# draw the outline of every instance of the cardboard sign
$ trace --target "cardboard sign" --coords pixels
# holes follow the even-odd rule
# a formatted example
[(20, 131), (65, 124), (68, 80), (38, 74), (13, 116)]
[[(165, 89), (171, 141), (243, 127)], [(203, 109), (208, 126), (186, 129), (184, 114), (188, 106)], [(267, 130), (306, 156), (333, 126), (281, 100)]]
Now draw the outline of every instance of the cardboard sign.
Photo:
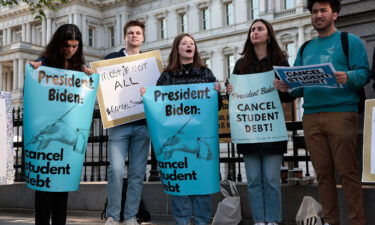
[(162, 70), (163, 66), (162, 60), (159, 51), (152, 51), (136, 55), (111, 59), (94, 62), (90, 63), (92, 69), (100, 75), (100, 79), (98, 91), (98, 100), (104, 128), (108, 128), (123, 124), (142, 119), (144, 118), (144, 110), (142, 98), (140, 94), (140, 88), (156, 84)]

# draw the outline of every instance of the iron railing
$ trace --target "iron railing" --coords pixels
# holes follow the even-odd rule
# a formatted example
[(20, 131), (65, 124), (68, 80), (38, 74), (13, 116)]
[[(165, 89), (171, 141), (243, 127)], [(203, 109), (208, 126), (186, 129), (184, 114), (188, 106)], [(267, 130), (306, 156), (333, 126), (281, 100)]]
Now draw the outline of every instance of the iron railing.
[[(85, 157), (81, 179), (84, 182), (107, 181), (107, 173), (109, 164), (108, 159), (108, 144), (107, 146), (108, 136), (107, 131), (103, 128), (99, 110), (97, 108), (93, 114), (93, 119)], [(290, 133), (290, 142), (289, 146), (292, 146), (288, 154), (285, 155), (283, 164), (291, 169), (297, 167), (304, 167), (305, 176), (310, 176), (310, 158), (306, 150), (303, 137), (297, 131), (302, 130), (302, 123), (293, 121), (286, 123), (287, 129)], [(234, 143), (222, 143), (220, 149), (220, 175), (222, 179), (228, 179), (240, 182), (244, 180), (244, 167), (243, 158), (236, 151)], [(24, 162), (23, 129), (23, 110), (19, 108), (13, 110), (14, 140), (14, 154), (15, 181), (20, 182), (25, 180)], [(148, 170), (146, 178), (147, 181), (158, 181), (159, 179), (156, 160), (152, 150), (148, 162)], [(230, 134), (220, 134), (220, 137), (230, 137)], [(292, 118), (293, 118), (294, 107), (293, 105)]]

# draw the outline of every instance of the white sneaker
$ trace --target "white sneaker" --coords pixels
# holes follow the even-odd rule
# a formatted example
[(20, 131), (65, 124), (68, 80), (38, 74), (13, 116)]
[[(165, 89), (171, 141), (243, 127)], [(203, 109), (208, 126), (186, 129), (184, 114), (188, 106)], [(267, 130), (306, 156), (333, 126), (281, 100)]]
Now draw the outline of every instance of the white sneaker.
[(117, 225), (120, 224), (116, 221), (114, 221), (112, 217), (108, 217), (106, 221), (105, 225)]
[(258, 222), (253, 225), (267, 225), (263, 222)]
[(131, 218), (133, 219), (129, 219), (125, 220), (125, 225), (140, 225), (137, 221), (137, 219), (135, 218)]

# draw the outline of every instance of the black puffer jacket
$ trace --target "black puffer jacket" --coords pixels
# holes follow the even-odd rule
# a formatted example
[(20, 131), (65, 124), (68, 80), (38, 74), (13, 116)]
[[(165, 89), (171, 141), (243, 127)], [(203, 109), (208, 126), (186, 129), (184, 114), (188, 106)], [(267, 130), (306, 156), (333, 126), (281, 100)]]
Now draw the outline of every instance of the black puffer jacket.
[[(171, 72), (162, 72), (162, 73), (157, 82), (158, 87), (159, 86), (164, 85), (175, 85), (186, 84), (207, 83), (215, 82), (217, 81), (211, 70), (207, 67), (203, 68), (192, 67), (192, 64), (185, 64), (183, 70)], [(219, 107), (218, 109), (220, 110), (222, 106), (222, 99), (219, 93), (218, 96), (218, 101)]]
[[(256, 152), (265, 153), (286, 153), (287, 149), (287, 141), (280, 141), (278, 142), (271, 142), (250, 144), (237, 144), (237, 149), (238, 153), (243, 154), (247, 154)], [(257, 73), (264, 71), (268, 71), (273, 69), (269, 58), (267, 57), (259, 61), (252, 61), (247, 68), (244, 74), (248, 74)], [(288, 93), (279, 92), (280, 100), (283, 102), (290, 102), (294, 100)], [(237, 61), (232, 74), (240, 74), (239, 67), (243, 60), (243, 57)], [(281, 66), (290, 66), (286, 60)]]

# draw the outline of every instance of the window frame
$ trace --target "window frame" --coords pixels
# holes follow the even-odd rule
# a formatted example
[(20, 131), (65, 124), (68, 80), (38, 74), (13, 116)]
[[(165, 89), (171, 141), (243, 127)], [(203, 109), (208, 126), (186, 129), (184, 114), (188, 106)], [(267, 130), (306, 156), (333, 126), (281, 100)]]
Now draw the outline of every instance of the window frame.
[[(224, 3), (225, 13), (224, 17), (225, 19), (225, 24), (226, 26), (233, 25), (234, 23), (235, 16), (234, 15), (234, 3), (231, 1), (227, 2)], [(231, 6), (231, 13), (229, 7), (229, 6)]]

